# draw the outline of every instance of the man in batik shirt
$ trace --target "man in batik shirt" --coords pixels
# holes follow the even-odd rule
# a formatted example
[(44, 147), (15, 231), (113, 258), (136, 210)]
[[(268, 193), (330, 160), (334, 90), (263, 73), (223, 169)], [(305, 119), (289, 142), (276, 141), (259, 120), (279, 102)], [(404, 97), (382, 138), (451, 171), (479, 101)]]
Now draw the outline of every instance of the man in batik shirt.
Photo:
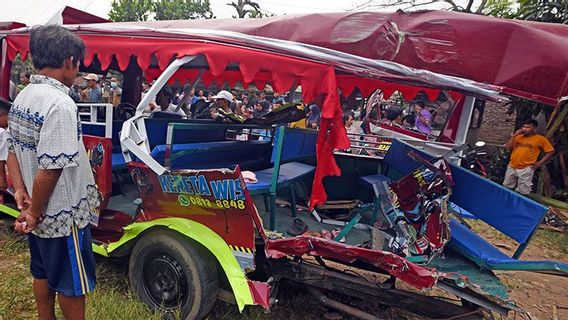
[(37, 74), (32, 76), (30, 83), (17, 97), (9, 113), (9, 128), (11, 135), (9, 142), (10, 157), (15, 157), (20, 168), (22, 185), (15, 183), (16, 194), (29, 193), (31, 200), (23, 209), (15, 224), (16, 231), (29, 234), (29, 241), (34, 293), (40, 319), (55, 319), (54, 305), (56, 296), (65, 319), (84, 319), (85, 303), (85, 294), (93, 290), (95, 283), (95, 269), (89, 224), (97, 221), (96, 208), (99, 204), (99, 196), (82, 139), (77, 108), (69, 94), (69, 89), (76, 77), (85, 49), (81, 39), (64, 28), (52, 25), (33, 29), (30, 34), (30, 51)]

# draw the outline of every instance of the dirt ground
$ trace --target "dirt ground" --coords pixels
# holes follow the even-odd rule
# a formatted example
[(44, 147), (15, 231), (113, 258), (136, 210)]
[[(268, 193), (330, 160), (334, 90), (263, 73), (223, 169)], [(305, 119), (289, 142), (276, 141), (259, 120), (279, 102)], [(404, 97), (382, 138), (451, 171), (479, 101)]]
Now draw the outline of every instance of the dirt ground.
[[(4, 216), (0, 216), (0, 320), (9, 319), (34, 319), (33, 296), (31, 292), (31, 281), (28, 274), (29, 255), (25, 238), (11, 232), (11, 224), (13, 220)], [(508, 319), (537, 319), (564, 320), (568, 319), (568, 278), (527, 272), (497, 272), (498, 277), (509, 287), (511, 299), (528, 312), (529, 316), (511, 313)], [(87, 300), (88, 309), (88, 319), (109, 319), (109, 313), (115, 319), (159, 319), (138, 302), (128, 289), (126, 267), (127, 260), (113, 261), (106, 259), (98, 259), (97, 274), (99, 285), (95, 292)], [(269, 315), (259, 307), (246, 308), (243, 314), (239, 314), (234, 306), (219, 302), (214, 307), (207, 319), (322, 319), (325, 311), (313, 298), (302, 291), (294, 288), (286, 288), (279, 293), (279, 302)], [(568, 235), (553, 234), (549, 231), (540, 230), (536, 235), (534, 240), (523, 255), (523, 259), (540, 260), (556, 260), (568, 262)], [(489, 227), (477, 222), (472, 222), (474, 229), (508, 254), (512, 254), (516, 244)], [(360, 306), (384, 319), (420, 319), (396, 310), (381, 310), (378, 305), (368, 302), (361, 302)], [(433, 295), (441, 294), (436, 290), (429, 293)]]
[[(511, 299), (519, 306), (529, 312), (533, 319), (548, 319), (555, 320), (568, 319), (568, 278), (552, 275), (527, 272), (509, 272), (500, 271), (496, 273), (503, 283), (507, 285)], [(557, 234), (544, 230), (539, 230), (533, 240), (522, 255), (521, 260), (555, 260), (568, 263), (568, 234)], [(517, 245), (514, 241), (500, 234), (491, 227), (481, 223), (473, 223), (474, 229), (485, 238), (507, 254), (512, 255)]]

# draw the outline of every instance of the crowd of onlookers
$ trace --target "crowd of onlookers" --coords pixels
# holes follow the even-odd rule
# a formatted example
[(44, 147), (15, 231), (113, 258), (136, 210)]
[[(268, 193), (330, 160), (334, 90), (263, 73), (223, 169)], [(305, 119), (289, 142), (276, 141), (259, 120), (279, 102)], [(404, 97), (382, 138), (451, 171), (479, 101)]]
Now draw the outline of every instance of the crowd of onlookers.
[[(294, 98), (289, 92), (282, 94), (275, 92), (251, 89), (247, 90), (222, 90), (208, 89), (200, 87), (194, 88), (187, 85), (174, 87), (166, 85), (160, 90), (155, 99), (148, 104), (145, 111), (148, 115), (158, 111), (165, 113), (175, 113), (184, 118), (199, 119), (216, 119), (220, 112), (245, 120), (251, 118), (261, 118), (271, 111), (289, 102)], [(404, 103), (394, 103), (387, 101), (378, 102), (369, 108), (364, 99), (359, 99), (358, 102), (348, 103), (346, 98), (342, 97), (342, 109), (344, 116), (343, 121), (349, 134), (369, 134), (376, 133), (379, 126), (391, 126), (413, 130), (426, 135), (431, 135), (435, 116), (425, 103), (424, 96), (419, 96), (413, 101)], [(70, 91), (70, 95), (76, 103), (110, 103), (114, 106), (121, 104), (122, 89), (120, 76), (111, 74), (103, 76), (90, 73), (78, 78)], [(320, 107), (315, 103), (299, 106), (306, 109), (307, 115), (305, 119), (291, 123), (290, 127), (318, 129), (320, 125)], [(10, 95), (12, 99), (24, 88), (30, 83), (31, 72), (21, 72), (18, 85), (12, 83)], [(143, 82), (141, 88), (142, 98), (151, 87), (151, 83)], [(449, 107), (442, 104), (441, 111), (447, 111)], [(453, 105), (450, 95), (446, 95), (447, 100)]]
[[(200, 88), (196, 89), (187, 85), (174, 90), (165, 85), (158, 93), (155, 100), (149, 103), (145, 111), (146, 113), (163, 112), (176, 113), (185, 118), (198, 119), (215, 119), (220, 116), (220, 113), (229, 114), (242, 120), (253, 118), (262, 118), (268, 113), (288, 103), (293, 102), (293, 98), (288, 92), (284, 94), (254, 90), (208, 90)], [(315, 104), (310, 104), (307, 108), (307, 118), (291, 124), (299, 128), (318, 128), (320, 123), (320, 108)], [(142, 86), (142, 96), (150, 89), (151, 84), (145, 83)]]
[(455, 102), (449, 94), (445, 93), (441, 93), (439, 98), (434, 101), (430, 101), (424, 94), (419, 94), (414, 100), (406, 102), (402, 100), (396, 101), (383, 101), (370, 105), (362, 103), (352, 109), (346, 103), (342, 107), (344, 117), (343, 121), (349, 134), (371, 134), (380, 132), (380, 128), (400, 128), (416, 132), (424, 135), (428, 137), (435, 135), (435, 130), (441, 129), (448, 119), (453, 109)]

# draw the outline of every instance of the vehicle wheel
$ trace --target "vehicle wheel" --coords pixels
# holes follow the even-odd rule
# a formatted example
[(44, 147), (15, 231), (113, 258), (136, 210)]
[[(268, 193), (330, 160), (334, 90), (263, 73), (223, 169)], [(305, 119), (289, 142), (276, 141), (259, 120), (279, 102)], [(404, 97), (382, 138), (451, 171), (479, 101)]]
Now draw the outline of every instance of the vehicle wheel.
[(129, 278), (131, 286), (142, 302), (150, 306), (153, 310), (174, 313), (180, 312), (183, 319), (202, 319), (210, 310), (217, 298), (218, 280), (217, 267), (214, 259), (209, 252), (193, 241), (171, 231), (159, 230), (145, 235), (137, 242), (131, 254), (129, 264)]

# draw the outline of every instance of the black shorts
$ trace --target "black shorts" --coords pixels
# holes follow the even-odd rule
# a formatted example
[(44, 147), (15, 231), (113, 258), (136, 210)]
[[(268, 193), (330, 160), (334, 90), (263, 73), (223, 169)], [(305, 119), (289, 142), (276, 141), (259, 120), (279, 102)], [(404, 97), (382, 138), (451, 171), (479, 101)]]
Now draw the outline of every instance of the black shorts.
[(73, 225), (71, 235), (66, 237), (50, 238), (41, 238), (30, 233), (28, 237), (31, 256), (30, 272), (35, 279), (47, 279), (49, 288), (54, 291), (65, 296), (81, 296), (93, 290), (95, 286), (95, 268), (94, 255), (92, 249), (90, 229), (88, 226), (82, 229), (78, 229)]

